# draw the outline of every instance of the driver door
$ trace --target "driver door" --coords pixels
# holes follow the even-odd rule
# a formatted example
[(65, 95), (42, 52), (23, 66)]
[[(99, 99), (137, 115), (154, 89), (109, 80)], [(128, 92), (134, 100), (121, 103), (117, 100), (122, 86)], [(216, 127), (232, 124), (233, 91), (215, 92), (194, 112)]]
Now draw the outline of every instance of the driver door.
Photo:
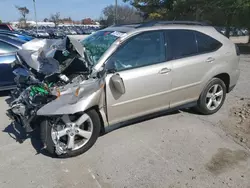
[[(133, 37), (123, 44), (116, 51), (107, 62), (107, 69), (115, 69), (115, 73), (109, 73), (106, 78), (106, 94), (108, 118), (109, 123), (112, 124), (120, 122), (150, 113), (163, 109), (169, 108), (171, 99), (167, 96), (171, 89), (171, 82), (172, 78), (171, 73), (172, 66), (170, 62), (167, 62), (166, 48), (166, 44), (164, 39), (164, 35), (162, 31), (152, 31), (150, 32), (144, 32)], [(112, 77), (114, 74), (119, 75), (123, 82), (125, 89), (125, 94), (122, 93), (117, 90), (112, 82)]]

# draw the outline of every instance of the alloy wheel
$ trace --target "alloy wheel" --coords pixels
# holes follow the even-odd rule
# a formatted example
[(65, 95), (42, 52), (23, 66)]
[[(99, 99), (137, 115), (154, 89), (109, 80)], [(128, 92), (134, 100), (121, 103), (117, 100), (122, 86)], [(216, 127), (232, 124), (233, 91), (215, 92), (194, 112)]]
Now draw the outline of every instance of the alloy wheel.
[(93, 123), (91, 119), (88, 114), (84, 114), (81, 116), (75, 121), (71, 121), (70, 116), (68, 115), (63, 115), (61, 119), (63, 123), (62, 124), (54, 125), (52, 129), (51, 130), (51, 134), (53, 142), (62, 145), (69, 150), (73, 151), (82, 148), (90, 139), (93, 133)]
[(210, 110), (212, 111), (218, 108), (222, 102), (224, 93), (223, 94), (223, 89), (221, 85), (217, 84), (216, 84), (211, 87), (210, 88), (207, 93), (206, 98), (206, 107)]

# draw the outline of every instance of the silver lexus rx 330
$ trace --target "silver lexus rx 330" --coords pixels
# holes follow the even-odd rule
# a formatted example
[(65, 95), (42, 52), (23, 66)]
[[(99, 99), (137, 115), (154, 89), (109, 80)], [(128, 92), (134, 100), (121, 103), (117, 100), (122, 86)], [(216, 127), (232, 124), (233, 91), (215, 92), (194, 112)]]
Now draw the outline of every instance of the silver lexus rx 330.
[[(61, 91), (61, 96), (38, 110), (37, 115), (48, 116), (60, 116), (62, 121), (51, 126), (47, 120), (42, 125), (42, 139), (50, 152), (62, 156), (75, 156), (83, 153), (90, 149), (96, 141), (101, 131), (112, 125), (160, 111), (189, 105), (193, 105), (202, 114), (208, 115), (216, 113), (224, 103), (226, 96), (235, 86), (239, 77), (239, 51), (235, 44), (219, 32), (213, 27), (197, 23), (157, 22), (153, 24), (137, 24), (114, 26), (98, 31), (81, 41), (84, 50), (85, 56), (92, 65), (92, 71), (89, 79)], [(77, 95), (77, 99), (71, 97)]]

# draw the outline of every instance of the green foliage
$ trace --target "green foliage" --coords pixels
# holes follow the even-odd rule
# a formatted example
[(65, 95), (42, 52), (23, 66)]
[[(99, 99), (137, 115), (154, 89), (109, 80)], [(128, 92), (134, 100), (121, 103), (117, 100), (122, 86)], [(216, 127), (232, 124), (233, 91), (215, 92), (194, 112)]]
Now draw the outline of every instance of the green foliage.
[(2, 22), (2, 20), (0, 20), (0, 25)]
[[(117, 15), (116, 22), (119, 24), (124, 24), (140, 22), (142, 21), (142, 18), (139, 12), (133, 7), (125, 5), (118, 5), (117, 8)], [(108, 26), (114, 24), (115, 16), (115, 7), (114, 5), (110, 5), (106, 7), (105, 7), (102, 12), (102, 16), (100, 20), (101, 24), (104, 25)]]
[(178, 20), (189, 20), (206, 21), (211, 23), (211, 24), (223, 26), (250, 26), (249, 20), (250, 12), (250, 0), (123, 0), (124, 2), (128, 2), (132, 5), (138, 10), (144, 13), (145, 19), (155, 19)]

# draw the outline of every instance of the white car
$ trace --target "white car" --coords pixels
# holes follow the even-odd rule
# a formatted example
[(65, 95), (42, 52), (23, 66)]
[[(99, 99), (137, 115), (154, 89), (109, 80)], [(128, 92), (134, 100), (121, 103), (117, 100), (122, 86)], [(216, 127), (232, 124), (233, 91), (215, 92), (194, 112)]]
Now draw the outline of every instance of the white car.
[(46, 31), (42, 30), (38, 30), (35, 35), (37, 37), (45, 38), (49, 37), (49, 35)]
[(69, 30), (69, 31), (72, 35), (76, 35), (77, 33), (77, 32), (73, 30)]

